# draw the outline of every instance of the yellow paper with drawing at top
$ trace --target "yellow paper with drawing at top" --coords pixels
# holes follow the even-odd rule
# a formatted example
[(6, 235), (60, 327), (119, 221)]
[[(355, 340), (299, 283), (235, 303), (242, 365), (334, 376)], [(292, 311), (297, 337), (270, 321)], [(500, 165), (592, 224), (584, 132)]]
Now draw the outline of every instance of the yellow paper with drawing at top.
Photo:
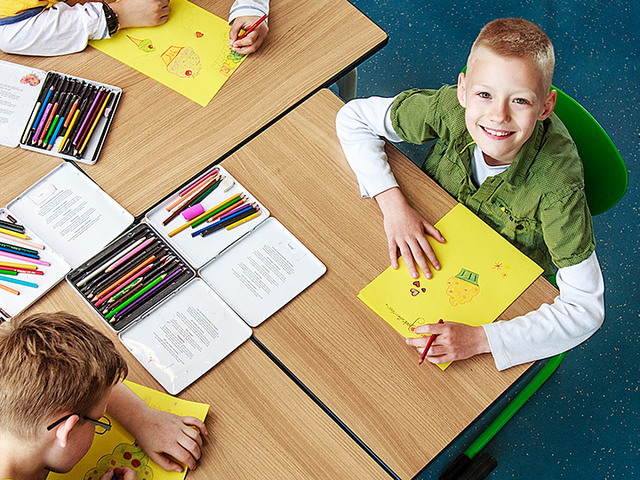
[[(119, 424), (109, 416), (112, 423), (111, 430), (102, 435), (95, 435), (93, 443), (89, 451), (71, 471), (65, 474), (50, 473), (47, 480), (98, 480), (108, 469), (123, 466), (131, 468), (136, 471), (138, 480), (182, 480), (186, 477), (187, 469), (182, 472), (168, 472), (150, 460), (138, 445), (134, 438)], [(209, 405), (180, 399), (156, 390), (124, 380), (125, 384), (154, 409), (172, 413), (181, 416), (192, 416), (204, 421), (209, 409)]]
[(178, 92), (205, 107), (246, 57), (232, 51), (229, 46), (229, 35), (230, 27), (226, 21), (186, 0), (170, 0), (171, 13), (168, 21), (161, 26), (125, 29), (108, 39), (90, 41), (90, 45)]
[[(459, 203), (435, 225), (447, 240), (444, 244), (434, 241), (430, 243), (442, 267), (439, 271), (432, 269), (433, 279), (426, 279), (420, 271), (420, 279), (413, 279), (401, 257), (397, 271), (390, 267), (362, 290), (358, 297), (406, 338), (421, 336), (414, 332), (415, 328), (426, 323), (437, 323), (439, 319), (477, 326), (494, 321), (543, 271), (540, 267), (465, 207)], [(449, 364), (441, 365), (442, 370)]]

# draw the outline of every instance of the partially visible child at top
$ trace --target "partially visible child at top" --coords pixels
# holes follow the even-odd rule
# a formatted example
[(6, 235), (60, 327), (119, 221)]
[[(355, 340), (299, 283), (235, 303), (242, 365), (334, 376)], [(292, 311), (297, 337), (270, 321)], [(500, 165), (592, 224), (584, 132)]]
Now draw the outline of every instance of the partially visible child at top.
[[(375, 198), (383, 214), (391, 264), (397, 269), (397, 255), (401, 254), (413, 277), (418, 277), (417, 265), (428, 279), (432, 276), (429, 264), (437, 270), (441, 267), (426, 237), (444, 243), (443, 236), (408, 204), (388, 165), (382, 137), (394, 142), (407, 141), (418, 145), (438, 138), (421, 168), (450, 193), (542, 267), (548, 276), (558, 267), (556, 278), (560, 293), (551, 306), (546, 304), (526, 315), (477, 327), (451, 322), (418, 326), (416, 334), (438, 334), (426, 358), (433, 363), (443, 363), (491, 352), (499, 370), (522, 363), (548, 357), (565, 351), (583, 342), (599, 328), (604, 320), (603, 279), (596, 256), (592, 223), (585, 196), (582, 164), (568, 131), (553, 112), (558, 92), (551, 89), (554, 64), (553, 46), (540, 27), (522, 19), (497, 19), (485, 26), (474, 43), (467, 62), (467, 72), (459, 74), (457, 86), (445, 86), (437, 90), (410, 90), (392, 98), (373, 97), (349, 102), (337, 115), (337, 131), (346, 156), (357, 177), (362, 196)], [(426, 337), (406, 340), (421, 352), (426, 347)]]
[[(202, 437), (207, 431), (203, 423), (195, 417), (182, 417), (152, 409), (120, 381), (127, 373), (127, 365), (108, 338), (73, 315), (59, 312), (52, 314), (36, 314), (22, 320), (15, 319), (0, 326), (0, 479), (25, 480), (44, 480), (50, 472), (67, 473), (87, 454), (95, 434), (105, 434), (110, 424), (103, 416), (107, 412), (135, 437), (142, 450), (161, 467), (169, 471), (184, 471), (177, 460), (193, 469), (201, 455)], [(136, 480), (136, 473), (133, 469), (120, 467), (106, 471), (99, 480)]]
[[(122, 29), (133, 27), (143, 27), (161, 25), (168, 21), (171, 10), (168, 0), (123, 0), (110, 2), (71, 1), (72, 5), (56, 0), (0, 0), (0, 49), (6, 53), (45, 56), (63, 55), (82, 51), (89, 41), (109, 38)], [(266, 21), (243, 39), (237, 40), (239, 29), (247, 29), (269, 10), (269, 0), (236, 0), (231, 8), (229, 22), (232, 26), (230, 33), (230, 44), (233, 50), (240, 54), (252, 53), (262, 44), (268, 32), (268, 26)]]

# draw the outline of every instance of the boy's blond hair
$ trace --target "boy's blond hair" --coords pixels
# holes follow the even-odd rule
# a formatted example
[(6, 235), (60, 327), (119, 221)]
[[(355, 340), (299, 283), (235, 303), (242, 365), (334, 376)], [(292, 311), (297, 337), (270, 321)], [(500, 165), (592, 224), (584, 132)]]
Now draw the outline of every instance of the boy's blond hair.
[(0, 431), (9, 432), (18, 438), (31, 439), (46, 431), (46, 422), (57, 420), (56, 415), (63, 413), (76, 413), (82, 417), (87, 415), (103, 397), (110, 387), (127, 374), (127, 365), (108, 338), (75, 316), (64, 312), (35, 314), (21, 320), (14, 320), (0, 327)]
[(550, 39), (536, 24), (520, 18), (504, 18), (495, 20), (485, 25), (473, 44), (467, 65), (471, 64), (472, 57), (476, 54), (479, 49), (486, 48), (498, 55), (508, 57), (529, 58), (541, 72), (545, 92), (551, 88), (555, 62), (553, 45)]

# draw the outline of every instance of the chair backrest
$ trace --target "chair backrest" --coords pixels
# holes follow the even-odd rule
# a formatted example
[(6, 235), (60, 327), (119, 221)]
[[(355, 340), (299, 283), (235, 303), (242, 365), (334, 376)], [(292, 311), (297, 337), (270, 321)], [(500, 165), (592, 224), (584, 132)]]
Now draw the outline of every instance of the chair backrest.
[(591, 115), (577, 102), (565, 93), (555, 87), (558, 92), (557, 104), (554, 111), (566, 126), (576, 145), (584, 166), (585, 184), (585, 191), (590, 211), (594, 216), (610, 209), (622, 198), (628, 187), (628, 172), (621, 155), (605, 131)]

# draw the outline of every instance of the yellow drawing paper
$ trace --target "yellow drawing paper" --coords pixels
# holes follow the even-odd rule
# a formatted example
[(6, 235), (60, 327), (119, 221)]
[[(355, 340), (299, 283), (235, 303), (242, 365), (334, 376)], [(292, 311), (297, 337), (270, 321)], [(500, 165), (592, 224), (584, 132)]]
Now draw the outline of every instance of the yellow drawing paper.
[(90, 41), (90, 45), (167, 86), (205, 107), (246, 57), (232, 51), (229, 46), (229, 33), (230, 27), (226, 21), (186, 0), (171, 0), (171, 11), (168, 22), (160, 26), (124, 29), (109, 39)]
[[(93, 443), (89, 451), (77, 465), (69, 472), (65, 474), (50, 473), (47, 480), (97, 480), (110, 468), (126, 466), (137, 471), (137, 480), (183, 480), (187, 472), (186, 468), (181, 472), (167, 472), (150, 460), (137, 444), (134, 438), (118, 423), (113, 418), (109, 417), (112, 423), (111, 430), (102, 435), (95, 435)], [(210, 405), (183, 400), (169, 395), (125, 380), (125, 384), (154, 409), (172, 413), (181, 416), (192, 416), (204, 421)]]
[(421, 336), (413, 332), (415, 328), (426, 323), (436, 323), (441, 319), (476, 326), (494, 321), (543, 271), (540, 267), (460, 203), (435, 224), (446, 239), (445, 245), (435, 241), (429, 242), (441, 264), (441, 271), (432, 270), (433, 276), (429, 281), (420, 271), (420, 279), (413, 279), (401, 257), (397, 271), (390, 267), (362, 290), (357, 296), (405, 338)]

